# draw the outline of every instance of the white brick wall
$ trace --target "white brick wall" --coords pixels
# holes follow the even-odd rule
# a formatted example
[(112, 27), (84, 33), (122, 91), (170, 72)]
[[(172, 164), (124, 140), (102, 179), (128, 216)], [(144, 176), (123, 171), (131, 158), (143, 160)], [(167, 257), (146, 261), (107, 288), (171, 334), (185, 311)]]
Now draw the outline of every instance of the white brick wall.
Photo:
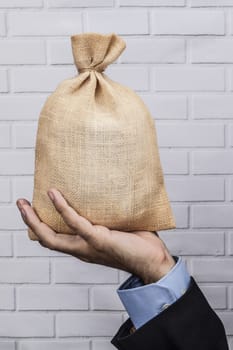
[(20, 40), (10, 39), (8, 40), (2, 40), (0, 44), (0, 49), (1, 53), (0, 60), (0, 64), (4, 65), (25, 64), (46, 64), (45, 46), (44, 42), (40, 40), (33, 41), (31, 40)]
[(46, 95), (23, 94), (16, 94), (12, 95), (8, 94), (2, 94), (0, 97), (0, 103), (1, 107), (0, 114), (0, 121), (5, 120), (18, 120), (22, 121), (29, 120), (37, 120), (39, 113), (46, 98)]
[[(110, 32), (114, 31), (121, 35), (126, 34), (136, 35), (137, 34), (149, 34), (148, 12), (144, 10), (136, 10), (136, 8), (133, 12), (130, 10), (121, 10), (115, 9), (113, 10), (93, 11), (87, 12), (87, 30), (90, 31), (104, 32), (105, 31)], [(130, 23), (128, 22), (130, 17)]]
[(122, 56), (105, 72), (112, 78), (135, 89), (146, 103), (156, 123), (162, 165), (168, 192), (176, 219), (177, 229), (160, 233), (172, 253), (183, 256), (190, 272), (197, 280), (208, 300), (224, 322), (230, 345), (233, 349), (233, 136), (233, 20), (233, 0), (0, 0), (0, 257), (0, 350), (113, 350), (110, 339), (127, 316), (116, 292), (118, 286), (129, 274), (109, 268), (85, 263), (61, 253), (46, 249), (28, 239), (26, 228), (14, 202), (20, 197), (32, 198), (35, 138), (39, 113), (47, 97), (59, 82), (76, 74), (70, 43), (70, 35), (86, 31), (116, 32), (126, 39), (127, 47)]
[(161, 34), (194, 35), (202, 35), (206, 34), (219, 35), (224, 35), (224, 12), (219, 10), (213, 11), (193, 9), (194, 10), (186, 9), (185, 9), (175, 11), (171, 10), (164, 10), (152, 12), (152, 34)]
[(5, 69), (1, 69), (0, 72), (0, 92), (8, 92), (8, 83), (7, 70)]
[(68, 35), (72, 32), (78, 32), (82, 30), (82, 26), (81, 13), (79, 12), (24, 12), (20, 13), (11, 11), (13, 12), (8, 14), (8, 22), (9, 34), (13, 36), (45, 36)]
[(28, 286), (18, 288), (18, 293), (16, 297), (18, 301), (18, 309), (21, 310), (88, 310), (88, 288), (84, 287), (67, 287), (60, 286), (52, 287), (54, 286), (44, 287), (26, 287)]
[(115, 329), (121, 325), (122, 321), (122, 315), (119, 313), (107, 312), (98, 312), (90, 311), (88, 312), (71, 313), (64, 312), (60, 312), (57, 316), (57, 320), (56, 329), (58, 336), (63, 337), (86, 336), (110, 336), (114, 333)]
[(224, 91), (224, 69), (219, 67), (194, 67), (190, 65), (179, 67), (175, 64), (174, 67), (167, 67), (153, 68), (152, 73), (152, 89), (156, 91), (184, 91), (198, 91), (202, 92), (209, 91)]

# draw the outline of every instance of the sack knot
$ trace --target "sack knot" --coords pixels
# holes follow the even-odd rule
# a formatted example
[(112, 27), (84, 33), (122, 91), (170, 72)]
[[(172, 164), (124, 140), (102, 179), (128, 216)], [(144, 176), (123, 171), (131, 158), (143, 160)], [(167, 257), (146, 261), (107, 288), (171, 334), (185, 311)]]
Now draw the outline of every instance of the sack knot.
[(104, 69), (100, 69), (93, 67), (85, 67), (83, 68), (79, 68), (78, 71), (79, 73), (83, 73), (87, 71), (95, 71), (99, 73), (101, 73), (105, 70)]

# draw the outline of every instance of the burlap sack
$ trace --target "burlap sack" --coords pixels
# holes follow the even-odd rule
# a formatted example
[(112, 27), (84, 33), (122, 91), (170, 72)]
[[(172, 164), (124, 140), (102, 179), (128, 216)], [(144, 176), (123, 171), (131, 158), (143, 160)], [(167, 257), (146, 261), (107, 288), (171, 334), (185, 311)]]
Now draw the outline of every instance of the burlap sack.
[[(128, 231), (141, 230), (155, 231), (175, 228), (175, 222), (164, 184), (164, 180), (160, 160), (154, 123), (148, 110), (140, 97), (135, 94), (131, 89), (113, 81), (103, 72), (108, 65), (117, 59), (126, 46), (122, 38), (114, 34), (103, 35), (95, 33), (87, 33), (71, 36), (72, 49), (74, 58), (79, 74), (60, 83), (55, 90), (47, 99), (41, 111), (38, 124), (35, 154), (35, 166), (33, 200), (32, 204), (41, 220), (58, 232), (73, 234), (72, 230), (65, 224), (62, 218), (55, 209), (47, 194), (47, 190), (52, 187), (57, 188), (76, 211), (94, 224), (104, 225), (111, 229)], [(35, 241), (36, 235), (29, 229), (29, 237)]]

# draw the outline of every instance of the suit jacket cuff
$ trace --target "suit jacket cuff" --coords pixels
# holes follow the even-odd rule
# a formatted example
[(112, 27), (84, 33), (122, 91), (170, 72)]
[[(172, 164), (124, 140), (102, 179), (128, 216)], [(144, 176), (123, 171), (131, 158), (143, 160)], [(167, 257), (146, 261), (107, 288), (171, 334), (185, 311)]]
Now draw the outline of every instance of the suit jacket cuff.
[(138, 328), (157, 315), (166, 308), (168, 307), (184, 294), (188, 287), (190, 282), (190, 277), (185, 264), (181, 257), (173, 256), (176, 262), (173, 268), (162, 278), (156, 282), (150, 284), (144, 285), (142, 281), (139, 277), (132, 275), (118, 288), (117, 292), (121, 300), (133, 323), (135, 328)]

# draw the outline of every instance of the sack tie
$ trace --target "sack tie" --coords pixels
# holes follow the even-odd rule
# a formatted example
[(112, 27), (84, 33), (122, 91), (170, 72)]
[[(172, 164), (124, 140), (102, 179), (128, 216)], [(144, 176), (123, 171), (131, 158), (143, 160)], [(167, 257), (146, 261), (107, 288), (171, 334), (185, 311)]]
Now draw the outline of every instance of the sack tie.
[(99, 73), (101, 73), (105, 70), (103, 69), (100, 70), (94, 67), (85, 67), (83, 68), (78, 69), (79, 74), (80, 73), (83, 73), (87, 71), (95, 71)]

